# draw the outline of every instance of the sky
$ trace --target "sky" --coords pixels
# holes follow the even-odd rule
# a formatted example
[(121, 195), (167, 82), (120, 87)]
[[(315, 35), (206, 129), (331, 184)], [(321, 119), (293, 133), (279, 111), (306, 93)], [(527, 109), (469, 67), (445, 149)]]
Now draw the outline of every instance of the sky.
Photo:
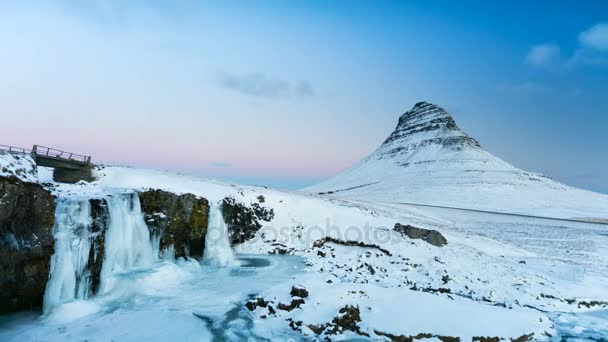
[(126, 1), (111, 0), (71, 1), (0, 1), (0, 144), (28, 147), (36, 143), (93, 156), (94, 161), (110, 164), (155, 168), (255, 184), (296, 189), (328, 178), (358, 161), (377, 148), (396, 126), (398, 117), (419, 101), (434, 102), (449, 111), (462, 129), (481, 143), (482, 147), (519, 168), (539, 172), (573, 186), (608, 193), (608, 2), (604, 1), (460, 1)]

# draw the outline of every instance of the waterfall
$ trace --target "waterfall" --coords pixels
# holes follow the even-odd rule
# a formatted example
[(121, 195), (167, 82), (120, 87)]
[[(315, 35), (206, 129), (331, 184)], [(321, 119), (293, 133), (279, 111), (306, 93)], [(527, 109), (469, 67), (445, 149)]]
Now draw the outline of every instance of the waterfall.
[(89, 201), (85, 199), (72, 199), (62, 198), (57, 201), (55, 216), (55, 223), (53, 229), (53, 234), (55, 241), (55, 250), (52, 256), (48, 280), (44, 296), (43, 309), (44, 313), (48, 313), (56, 304), (76, 299), (87, 299), (90, 291), (90, 273), (86, 268), (91, 246), (89, 235), (92, 222)]
[(109, 216), (110, 217), (109, 224), (105, 237), (104, 258), (101, 273), (101, 293), (105, 292), (111, 289), (114, 281), (114, 274), (125, 271), (131, 268), (145, 266), (151, 264), (154, 260), (153, 248), (150, 238), (150, 234), (147, 226), (144, 220), (138, 195), (135, 193), (123, 193), (119, 194), (114, 194), (108, 198)]
[(214, 266), (229, 266), (238, 264), (231, 247), (228, 234), (227, 226), (225, 225), (219, 205), (215, 203), (210, 203), (208, 219), (208, 226), (205, 239), (205, 245), (203, 261), (206, 264)]

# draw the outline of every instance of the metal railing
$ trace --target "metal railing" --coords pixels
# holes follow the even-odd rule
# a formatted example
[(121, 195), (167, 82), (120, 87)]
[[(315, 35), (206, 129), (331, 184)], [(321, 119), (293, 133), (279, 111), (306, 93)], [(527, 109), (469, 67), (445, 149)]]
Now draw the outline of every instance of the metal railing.
[(73, 153), (63, 151), (47, 147), (38, 145), (34, 145), (31, 151), (32, 154), (39, 156), (50, 157), (60, 159), (64, 159), (89, 164), (91, 161), (91, 157)]
[(32, 151), (28, 149), (6, 145), (1, 145), (0, 143), (0, 150), (2, 150), (11, 153), (26, 154), (30, 154)]

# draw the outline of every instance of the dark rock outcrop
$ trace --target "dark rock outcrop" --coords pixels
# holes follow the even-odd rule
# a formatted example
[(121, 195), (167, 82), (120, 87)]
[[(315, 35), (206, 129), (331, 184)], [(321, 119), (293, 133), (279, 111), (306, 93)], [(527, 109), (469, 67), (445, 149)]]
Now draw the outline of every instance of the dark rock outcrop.
[(205, 234), (208, 226), (209, 203), (207, 199), (198, 197), (192, 194), (185, 194), (179, 195), (162, 190), (155, 189), (141, 192), (139, 196), (144, 217), (152, 236), (160, 237), (160, 251), (172, 245), (175, 249), (175, 257), (199, 257), (203, 255)]
[(92, 223), (90, 227), (90, 232), (89, 236), (91, 241), (91, 247), (89, 251), (89, 255), (86, 268), (89, 270), (91, 279), (91, 291), (94, 295), (98, 291), (100, 282), (100, 277), (104, 253), (105, 234), (109, 225), (109, 214), (107, 202), (105, 199), (91, 199), (90, 201)]
[(342, 240), (328, 236), (324, 238), (317, 240), (313, 243), (313, 248), (320, 248), (326, 244), (324, 243), (332, 243), (347, 246), (353, 246), (367, 248), (371, 248), (376, 249), (388, 256), (392, 256), (392, 254), (387, 250), (377, 245), (373, 244), (368, 244), (360, 241), (346, 240)]
[(261, 221), (270, 222), (274, 217), (274, 209), (264, 207), (260, 204), (266, 201), (262, 196), (257, 198), (260, 203), (252, 203), (248, 206), (243, 203), (239, 202), (233, 197), (224, 198), (221, 204), (221, 209), (223, 218), (228, 227), (231, 244), (238, 244), (244, 242), (253, 238), (258, 230), (262, 227)]
[(54, 223), (55, 201), (51, 193), (38, 184), (22, 182), (15, 177), (0, 177), (0, 314), (25, 309), (29, 309), (41, 306), (50, 266), (50, 257), (53, 253), (54, 241), (52, 231)]
[(436, 230), (432, 230), (414, 227), (410, 225), (402, 225), (396, 222), (394, 230), (411, 239), (421, 239), (434, 246), (441, 247), (448, 243), (443, 235)]
[(446, 336), (439, 335), (435, 335), (428, 333), (420, 333), (416, 335), (407, 336), (403, 335), (396, 335), (384, 332), (378, 331), (377, 330), (373, 332), (378, 336), (382, 336), (386, 337), (393, 342), (413, 342), (417, 340), (425, 340), (429, 339), (434, 338), (443, 342), (459, 342), (462, 340), (458, 337)]

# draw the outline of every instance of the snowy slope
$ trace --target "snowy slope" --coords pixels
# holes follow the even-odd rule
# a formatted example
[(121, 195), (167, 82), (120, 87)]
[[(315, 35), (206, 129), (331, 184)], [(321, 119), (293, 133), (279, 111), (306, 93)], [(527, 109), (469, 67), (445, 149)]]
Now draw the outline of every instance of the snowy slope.
[(332, 197), (379, 202), (404, 202), (496, 211), (565, 218), (608, 218), (608, 196), (567, 186), (535, 173), (521, 170), (483, 150), (477, 141), (460, 130), (450, 115), (441, 107), (421, 101), (400, 117), (397, 127), (377, 150), (347, 170), (329, 179), (303, 190), (315, 193), (324, 193)]
[(32, 158), (27, 154), (17, 154), (0, 151), (0, 176), (9, 177), (13, 176), (25, 182), (37, 182), (38, 179), (36, 171), (36, 165)]

